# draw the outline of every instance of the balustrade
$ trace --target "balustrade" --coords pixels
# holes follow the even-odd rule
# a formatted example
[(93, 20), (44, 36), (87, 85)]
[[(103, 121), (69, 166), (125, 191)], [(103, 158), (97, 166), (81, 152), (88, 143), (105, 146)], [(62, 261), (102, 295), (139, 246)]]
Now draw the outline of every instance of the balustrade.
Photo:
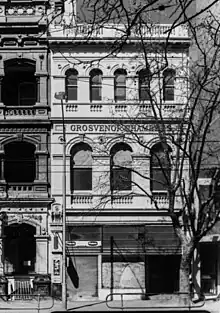
[[(89, 37), (96, 38), (114, 38), (121, 37), (126, 31), (126, 26), (122, 24), (106, 24), (101, 26), (93, 24), (75, 24), (67, 23), (64, 25), (51, 25), (51, 35), (56, 37), (56, 33), (62, 30), (63, 36), (85, 37), (88, 39)], [(131, 30), (131, 36), (136, 38), (139, 36), (146, 38), (156, 37), (157, 38), (166, 38), (169, 36), (170, 39), (175, 38), (185, 38), (189, 39), (188, 29), (183, 25), (178, 26), (173, 29), (171, 24), (156, 24), (154, 25), (148, 25), (142, 26), (142, 28), (138, 27)], [(54, 28), (57, 30), (55, 32)]]
[(5, 115), (8, 116), (35, 116), (36, 114), (36, 109), (24, 108), (5, 108)]
[(123, 104), (119, 104), (115, 105), (115, 112), (127, 112), (127, 105), (125, 104), (121, 105)]
[(120, 196), (116, 197), (113, 197), (112, 203), (114, 204), (121, 205), (128, 204), (132, 204), (133, 202), (133, 197), (131, 196)]
[(102, 112), (102, 110), (103, 106), (100, 104), (94, 104), (90, 105), (90, 111), (93, 112)]
[(92, 204), (92, 201), (93, 197), (89, 195), (74, 195), (72, 199), (72, 204), (78, 204), (76, 205), (87, 204)]
[(169, 200), (168, 196), (166, 192), (162, 193), (157, 193), (153, 194), (153, 197), (151, 203), (152, 201), (153, 206), (161, 208), (167, 208), (169, 204)]
[(78, 105), (76, 104), (66, 104), (66, 112), (77, 112), (78, 110)]

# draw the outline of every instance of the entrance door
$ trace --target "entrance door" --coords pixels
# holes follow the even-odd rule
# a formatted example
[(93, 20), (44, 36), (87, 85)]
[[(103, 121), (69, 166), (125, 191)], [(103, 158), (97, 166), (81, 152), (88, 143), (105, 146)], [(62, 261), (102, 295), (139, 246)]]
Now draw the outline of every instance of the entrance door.
[(162, 255), (152, 255), (148, 257), (148, 269), (149, 293), (172, 293), (179, 290), (179, 276), (180, 260), (180, 256), (176, 255), (168, 255), (166, 256)]
[(217, 245), (214, 243), (202, 243), (200, 246), (201, 271), (201, 288), (204, 294), (209, 295), (215, 295), (217, 292), (217, 280), (218, 274), (217, 270), (218, 266), (218, 254)]
[(36, 243), (34, 235), (35, 235), (36, 231), (35, 227), (24, 223), (22, 224), (13, 224), (6, 227), (4, 232), (5, 236), (4, 252), (5, 262), (5, 270), (6, 274), (17, 275), (25, 275), (30, 274), (34, 272), (35, 265), (36, 251)]

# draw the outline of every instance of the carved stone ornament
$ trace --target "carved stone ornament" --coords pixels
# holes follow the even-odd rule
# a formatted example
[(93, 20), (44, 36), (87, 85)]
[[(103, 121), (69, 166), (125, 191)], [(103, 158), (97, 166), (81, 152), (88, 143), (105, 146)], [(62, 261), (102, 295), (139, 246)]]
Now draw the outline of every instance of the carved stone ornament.
[(107, 142), (107, 138), (104, 136), (99, 136), (98, 138), (100, 146), (101, 145), (102, 145), (106, 143)]
[(61, 205), (62, 204), (56, 203), (52, 205), (51, 216), (53, 222), (60, 222), (62, 219), (62, 209)]

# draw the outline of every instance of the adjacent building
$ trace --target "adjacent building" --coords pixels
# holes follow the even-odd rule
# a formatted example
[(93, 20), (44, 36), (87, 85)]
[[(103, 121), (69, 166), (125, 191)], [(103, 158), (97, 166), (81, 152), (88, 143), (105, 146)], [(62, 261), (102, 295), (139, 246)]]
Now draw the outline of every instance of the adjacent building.
[(1, 281), (7, 282), (5, 292), (11, 293), (15, 291), (29, 293), (33, 285), (33, 279), (38, 275), (46, 277), (49, 272), (49, 252), (48, 215), (51, 205), (49, 177), (49, 161), (50, 131), (48, 91), (48, 50), (45, 32), (48, 24), (47, 13), (48, 1), (31, 1), (15, 2), (0, 1), (0, 31), (1, 35), (0, 52), (0, 156), (1, 163), (0, 180), (1, 247), (0, 270)]

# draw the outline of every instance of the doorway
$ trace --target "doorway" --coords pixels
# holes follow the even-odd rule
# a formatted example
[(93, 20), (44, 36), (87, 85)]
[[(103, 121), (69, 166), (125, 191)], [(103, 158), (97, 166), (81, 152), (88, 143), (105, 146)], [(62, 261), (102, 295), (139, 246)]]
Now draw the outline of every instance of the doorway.
[(36, 238), (35, 240), (36, 229), (35, 227), (25, 223), (19, 224), (16, 223), (6, 227), (4, 232), (5, 238), (4, 250), (5, 268), (5, 273), (9, 275), (26, 275), (33, 274), (35, 270), (36, 252)]

